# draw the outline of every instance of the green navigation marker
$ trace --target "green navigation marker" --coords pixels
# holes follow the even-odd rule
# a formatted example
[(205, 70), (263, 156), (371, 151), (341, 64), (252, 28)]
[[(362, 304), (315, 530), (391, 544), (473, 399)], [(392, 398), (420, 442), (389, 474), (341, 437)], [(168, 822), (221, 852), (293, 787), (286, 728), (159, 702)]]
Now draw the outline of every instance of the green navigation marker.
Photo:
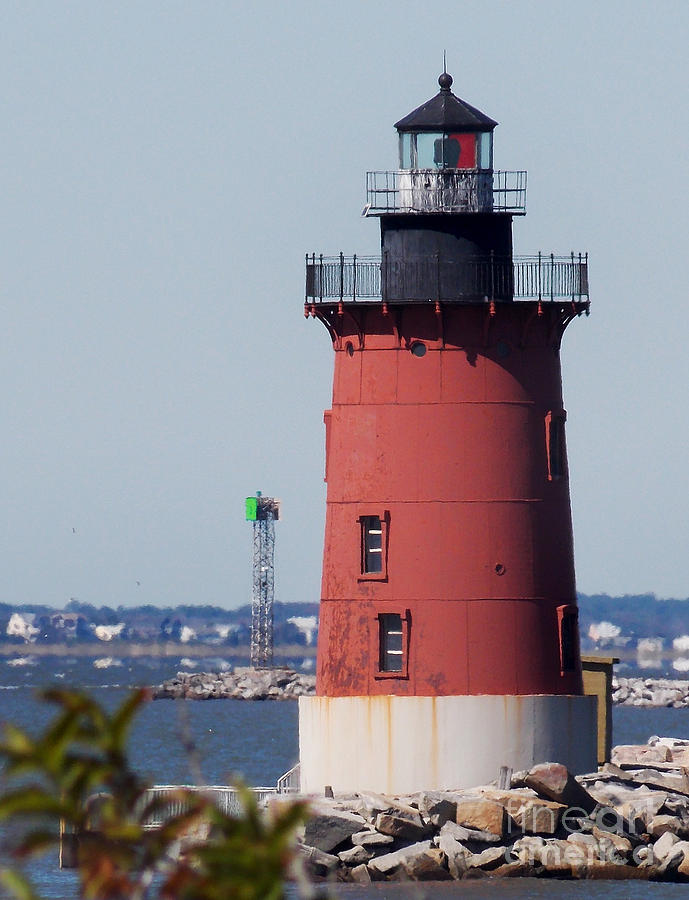
[(258, 497), (248, 497), (245, 501), (246, 521), (257, 521), (258, 501)]

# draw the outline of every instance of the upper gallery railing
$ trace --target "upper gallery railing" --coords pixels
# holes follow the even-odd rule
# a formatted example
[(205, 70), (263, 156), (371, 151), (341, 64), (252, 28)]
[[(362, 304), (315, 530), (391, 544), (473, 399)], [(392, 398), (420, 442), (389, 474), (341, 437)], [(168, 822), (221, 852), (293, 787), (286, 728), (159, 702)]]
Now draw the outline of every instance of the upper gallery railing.
[(364, 211), (364, 215), (377, 215), (393, 213), (405, 214), (502, 212), (518, 215), (526, 214), (527, 171), (452, 170), (401, 170), (397, 171), (373, 171), (367, 173), (367, 201)]
[(374, 257), (306, 255), (306, 303), (330, 302), (334, 300), (372, 302), (384, 300), (392, 302), (416, 302), (428, 300), (451, 302), (486, 300), (580, 300), (588, 298), (588, 254), (561, 256), (540, 253), (534, 256), (519, 256), (507, 258), (497, 256), (471, 257), (459, 261), (445, 260), (437, 256), (400, 259)]

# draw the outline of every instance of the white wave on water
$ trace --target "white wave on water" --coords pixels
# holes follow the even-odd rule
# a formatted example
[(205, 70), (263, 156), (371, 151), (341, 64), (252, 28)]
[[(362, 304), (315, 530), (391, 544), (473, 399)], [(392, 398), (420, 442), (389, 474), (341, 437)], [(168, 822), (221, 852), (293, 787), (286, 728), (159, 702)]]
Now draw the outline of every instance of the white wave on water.
[(7, 665), (15, 667), (22, 666), (32, 666), (37, 664), (37, 659), (33, 656), (27, 656), (25, 657), (17, 657), (11, 658), (6, 660)]
[(180, 660), (180, 666), (187, 668), (193, 668), (198, 664), (195, 660), (185, 657)]
[(100, 669), (104, 669), (112, 667), (122, 666), (122, 661), (116, 658), (110, 657), (102, 657), (93, 660), (93, 667)]

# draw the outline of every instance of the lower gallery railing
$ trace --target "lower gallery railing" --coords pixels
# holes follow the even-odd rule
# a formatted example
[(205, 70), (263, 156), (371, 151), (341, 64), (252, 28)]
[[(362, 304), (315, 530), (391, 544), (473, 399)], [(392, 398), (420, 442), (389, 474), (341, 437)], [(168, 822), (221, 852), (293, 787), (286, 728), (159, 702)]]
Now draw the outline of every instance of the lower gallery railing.
[(450, 261), (437, 257), (408, 258), (403, 260), (374, 257), (306, 255), (306, 301), (313, 303), (340, 300), (370, 302), (385, 300), (395, 302), (432, 300), (455, 301), (483, 299), (490, 300), (559, 300), (566, 298), (577, 300), (588, 298), (588, 255), (571, 253), (568, 257), (545, 254), (507, 258), (492, 256), (467, 258), (460, 261)]

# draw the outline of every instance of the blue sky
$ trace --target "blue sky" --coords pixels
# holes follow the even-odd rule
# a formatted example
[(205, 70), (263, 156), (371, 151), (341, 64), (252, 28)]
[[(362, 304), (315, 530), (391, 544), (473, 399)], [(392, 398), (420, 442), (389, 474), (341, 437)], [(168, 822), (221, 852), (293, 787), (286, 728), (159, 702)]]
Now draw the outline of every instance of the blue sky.
[(378, 221), (361, 219), (365, 170), (396, 167), (395, 121), (435, 93), (444, 48), (456, 93), (497, 120), (495, 167), (529, 170), (528, 216), (515, 222), (515, 250), (590, 253), (592, 315), (569, 326), (562, 352), (578, 581), (581, 591), (689, 597), (684, 551), (689, 537), (686, 394), (689, 377), (685, 336), (689, 126), (686, 49), (689, 44), (689, 4), (626, 2), (379, 2), (254, 4), (235, 2), (24, 2), (5, 2), (0, 13), (0, 75), (4, 126), (0, 170), (0, 295), (3, 310), (2, 379), (0, 602), (64, 604), (71, 597), (98, 605), (209, 603), (232, 607), (248, 601), (250, 590), (250, 527), (243, 519), (243, 497), (258, 490), (282, 498), (284, 517), (278, 526), (276, 597), (285, 601), (318, 599), (324, 510), (322, 410), (330, 404), (331, 349), (324, 328), (302, 317), (304, 252), (376, 253)]

